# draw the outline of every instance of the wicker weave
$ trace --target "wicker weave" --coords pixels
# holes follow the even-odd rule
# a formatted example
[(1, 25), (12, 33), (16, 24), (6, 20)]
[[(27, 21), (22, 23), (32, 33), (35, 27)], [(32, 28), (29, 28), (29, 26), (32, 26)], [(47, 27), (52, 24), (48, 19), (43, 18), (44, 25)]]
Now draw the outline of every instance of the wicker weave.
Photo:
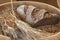
[[(53, 33), (45, 32), (39, 29), (33, 28), (28, 24), (25, 22), (21, 21), (19, 16), (16, 12), (16, 9), (18, 6), (23, 4), (36, 6), (36, 7), (48, 10), (49, 12), (56, 13), (59, 15), (60, 15), (60, 10), (57, 8), (53, 6), (43, 3), (36, 2), (28, 1), (18, 1), (20, 2), (17, 1), (13, 2), (14, 8), (14, 10), (16, 14), (14, 15), (12, 15), (11, 6), (10, 2), (6, 3), (0, 5), (0, 19), (1, 17), (0, 22), (0, 24), (3, 28), (4, 27), (6, 28), (2, 30), (2, 31), (6, 34), (3, 34), (7, 36), (6, 32), (7, 33), (11, 34), (8, 36), (13, 40), (19, 40), (17, 39), (23, 40), (21, 39), (26, 40), (60, 40), (60, 32), (56, 33)], [(13, 37), (11, 37), (12, 34)], [(3, 16), (1, 16), (1, 15), (2, 15)], [(58, 24), (58, 26), (59, 26), (59, 25)], [(18, 38), (18, 36), (19, 36), (19, 37)], [(0, 31), (1, 31), (1, 30), (0, 30)]]

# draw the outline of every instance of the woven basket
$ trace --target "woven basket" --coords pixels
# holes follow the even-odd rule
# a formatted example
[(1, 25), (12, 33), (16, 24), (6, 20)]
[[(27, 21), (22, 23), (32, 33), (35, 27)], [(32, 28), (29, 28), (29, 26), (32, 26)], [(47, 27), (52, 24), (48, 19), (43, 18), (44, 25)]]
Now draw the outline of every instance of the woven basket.
[[(16, 8), (21, 5), (25, 4), (28, 5), (32, 5), (37, 7), (40, 8), (48, 10), (49, 12), (56, 13), (59, 15), (60, 15), (60, 10), (57, 8), (53, 6), (43, 3), (39, 2), (27, 1), (16, 1), (14, 2), (13, 3), (14, 7), (14, 11), (16, 11)], [(0, 13), (3, 13), (1, 11), (6, 9), (7, 11), (9, 7), (10, 10), (11, 8), (11, 3), (9, 2), (7, 3), (1, 4), (0, 7)], [(54, 35), (50, 35), (52, 36), (46, 38), (47, 39), (42, 39), (44, 40), (55, 40), (53, 39), (58, 40), (60, 39), (59, 37), (60, 37), (60, 36), (55, 36), (58, 35), (60, 35), (60, 33)], [(51, 37), (51, 39), (49, 38)], [(7, 14), (7, 16), (8, 16), (8, 15)], [(27, 24), (27, 26), (28, 26), (28, 25)], [(40, 37), (39, 36), (39, 38), (40, 38)]]

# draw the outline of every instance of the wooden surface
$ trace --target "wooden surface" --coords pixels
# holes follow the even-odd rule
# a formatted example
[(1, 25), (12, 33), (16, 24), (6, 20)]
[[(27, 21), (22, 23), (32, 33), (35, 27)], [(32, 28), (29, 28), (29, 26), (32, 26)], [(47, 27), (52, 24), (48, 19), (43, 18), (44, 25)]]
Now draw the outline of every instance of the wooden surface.
[[(5, 3), (11, 1), (9, 0), (0, 0), (0, 4)], [(17, 1), (15, 0), (14, 0), (12, 1)]]
[(20, 1), (35, 1), (47, 3), (52, 5), (58, 7), (57, 4), (57, 0), (17, 0)]
[(60, 9), (60, 0), (57, 0), (57, 4)]

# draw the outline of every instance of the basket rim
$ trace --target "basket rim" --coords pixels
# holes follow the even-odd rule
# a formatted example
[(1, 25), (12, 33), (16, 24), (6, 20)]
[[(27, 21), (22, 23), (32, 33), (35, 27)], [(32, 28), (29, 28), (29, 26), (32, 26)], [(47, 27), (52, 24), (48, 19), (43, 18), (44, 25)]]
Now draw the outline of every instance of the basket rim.
[[(29, 3), (34, 3), (44, 5), (48, 6), (57, 10), (60, 12), (60, 9), (52, 5), (45, 3), (41, 2), (31, 1), (13, 1), (13, 5), (15, 3), (25, 2), (26, 3), (31, 2)], [(7, 3), (0, 4), (0, 6), (7, 5), (7, 4), (11, 4), (11, 2), (5, 2)]]

